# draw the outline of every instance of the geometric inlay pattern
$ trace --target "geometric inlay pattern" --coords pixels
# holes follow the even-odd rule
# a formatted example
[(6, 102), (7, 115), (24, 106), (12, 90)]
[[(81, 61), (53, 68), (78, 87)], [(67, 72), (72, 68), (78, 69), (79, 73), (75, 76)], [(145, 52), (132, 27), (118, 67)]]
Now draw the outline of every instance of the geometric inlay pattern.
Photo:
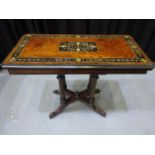
[[(68, 58), (50, 57), (45, 58), (47, 57), (41, 58), (43, 57), (36, 58), (28, 57), (24, 58), (19, 56), (22, 51), (23, 48), (25, 47), (29, 40), (32, 36), (35, 37), (35, 35), (29, 34), (28, 34), (21, 40), (20, 44), (12, 56), (14, 58), (11, 60), (15, 61), (32, 62), (70, 62), (86, 62), (84, 63), (91, 62), (116, 62), (120, 63), (127, 62), (147, 62), (147, 61), (144, 57), (142, 49), (140, 49), (138, 45), (127, 35), (119, 35), (115, 36), (111, 35), (103, 35), (98, 37), (105, 38), (110, 38), (108, 39), (115, 37), (121, 37), (125, 39), (128, 45), (132, 50), (135, 53), (136, 57), (134, 58)], [(59, 48), (60, 51), (81, 51), (97, 51), (96, 43), (92, 42), (61, 42), (58, 48)], [(52, 38), (54, 37), (58, 37), (55, 35), (48, 35), (49, 38), (50, 37)], [(47, 37), (47, 36), (47, 35), (38, 35), (41, 37)]]
[(59, 50), (62, 51), (78, 51), (76, 52), (83, 51), (97, 51), (96, 43), (94, 42), (61, 42)]

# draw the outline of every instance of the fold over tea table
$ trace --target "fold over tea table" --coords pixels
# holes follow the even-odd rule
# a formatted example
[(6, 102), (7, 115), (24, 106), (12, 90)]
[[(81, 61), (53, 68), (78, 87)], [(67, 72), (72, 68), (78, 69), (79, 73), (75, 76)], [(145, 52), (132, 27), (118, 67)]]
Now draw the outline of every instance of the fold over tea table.
[[(133, 74), (135, 73), (144, 74), (149, 70), (153, 69), (153, 65), (152, 61), (148, 58), (144, 52), (134, 40), (131, 36), (127, 35), (79, 35), (55, 34), (57, 35), (49, 34), (27, 34), (21, 37), (21, 38), (13, 50), (9, 54), (3, 63), (3, 68), (6, 68), (10, 74), (56, 74), (59, 82), (59, 90), (55, 90), (54, 93), (60, 95), (60, 105), (56, 111), (50, 113), (49, 117), (52, 118), (63, 111), (66, 107), (77, 100), (89, 106), (90, 108), (103, 116), (106, 116), (106, 113), (95, 105), (95, 94), (100, 92), (100, 90), (96, 88), (97, 80), (100, 74), (122, 74), (129, 73)], [(68, 89), (65, 78), (65, 74), (90, 74), (88, 84), (86, 89), (80, 92), (74, 92)]]

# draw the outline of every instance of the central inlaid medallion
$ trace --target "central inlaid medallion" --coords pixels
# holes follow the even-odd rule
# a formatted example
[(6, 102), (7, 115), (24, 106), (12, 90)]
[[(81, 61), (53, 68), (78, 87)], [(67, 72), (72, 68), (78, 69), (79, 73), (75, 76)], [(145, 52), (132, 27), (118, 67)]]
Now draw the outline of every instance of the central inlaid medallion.
[(61, 51), (78, 51), (76, 52), (83, 51), (97, 51), (96, 43), (94, 42), (61, 42), (59, 49)]

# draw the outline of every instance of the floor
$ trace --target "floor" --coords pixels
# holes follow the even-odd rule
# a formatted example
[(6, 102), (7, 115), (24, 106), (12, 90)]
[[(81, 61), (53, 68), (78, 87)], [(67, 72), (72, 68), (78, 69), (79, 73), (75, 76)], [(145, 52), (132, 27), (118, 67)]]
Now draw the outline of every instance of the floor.
[[(107, 112), (106, 118), (103, 117), (92, 111), (85, 105), (79, 102), (75, 104), (70, 105), (63, 113), (51, 120), (48, 118), (48, 114), (55, 109), (56, 109), (59, 104), (59, 96), (52, 93), (54, 89), (58, 88), (58, 83), (55, 75), (9, 75), (6, 70), (1, 70), (0, 73), (0, 134), (4, 135), (5, 134), (155, 134), (155, 70), (149, 72), (145, 75), (101, 75), (97, 85), (102, 91), (100, 94), (96, 95), (96, 104)], [(81, 90), (87, 86), (88, 75), (66, 75), (67, 83), (69, 88), (73, 90)]]

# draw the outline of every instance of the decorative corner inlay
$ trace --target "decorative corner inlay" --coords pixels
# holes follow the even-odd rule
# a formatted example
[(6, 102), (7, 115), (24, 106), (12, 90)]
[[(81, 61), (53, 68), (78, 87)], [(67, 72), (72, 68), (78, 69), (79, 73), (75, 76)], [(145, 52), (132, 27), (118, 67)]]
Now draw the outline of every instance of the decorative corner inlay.
[(31, 36), (29, 33), (28, 35), (25, 35), (27, 36), (23, 38), (19, 45), (19, 46), (13, 54), (13, 58), (17, 60), (18, 57), (22, 50), (25, 46), (29, 40)]
[(78, 51), (76, 52), (83, 51), (97, 51), (96, 43), (94, 42), (61, 42), (59, 49), (61, 51)]

